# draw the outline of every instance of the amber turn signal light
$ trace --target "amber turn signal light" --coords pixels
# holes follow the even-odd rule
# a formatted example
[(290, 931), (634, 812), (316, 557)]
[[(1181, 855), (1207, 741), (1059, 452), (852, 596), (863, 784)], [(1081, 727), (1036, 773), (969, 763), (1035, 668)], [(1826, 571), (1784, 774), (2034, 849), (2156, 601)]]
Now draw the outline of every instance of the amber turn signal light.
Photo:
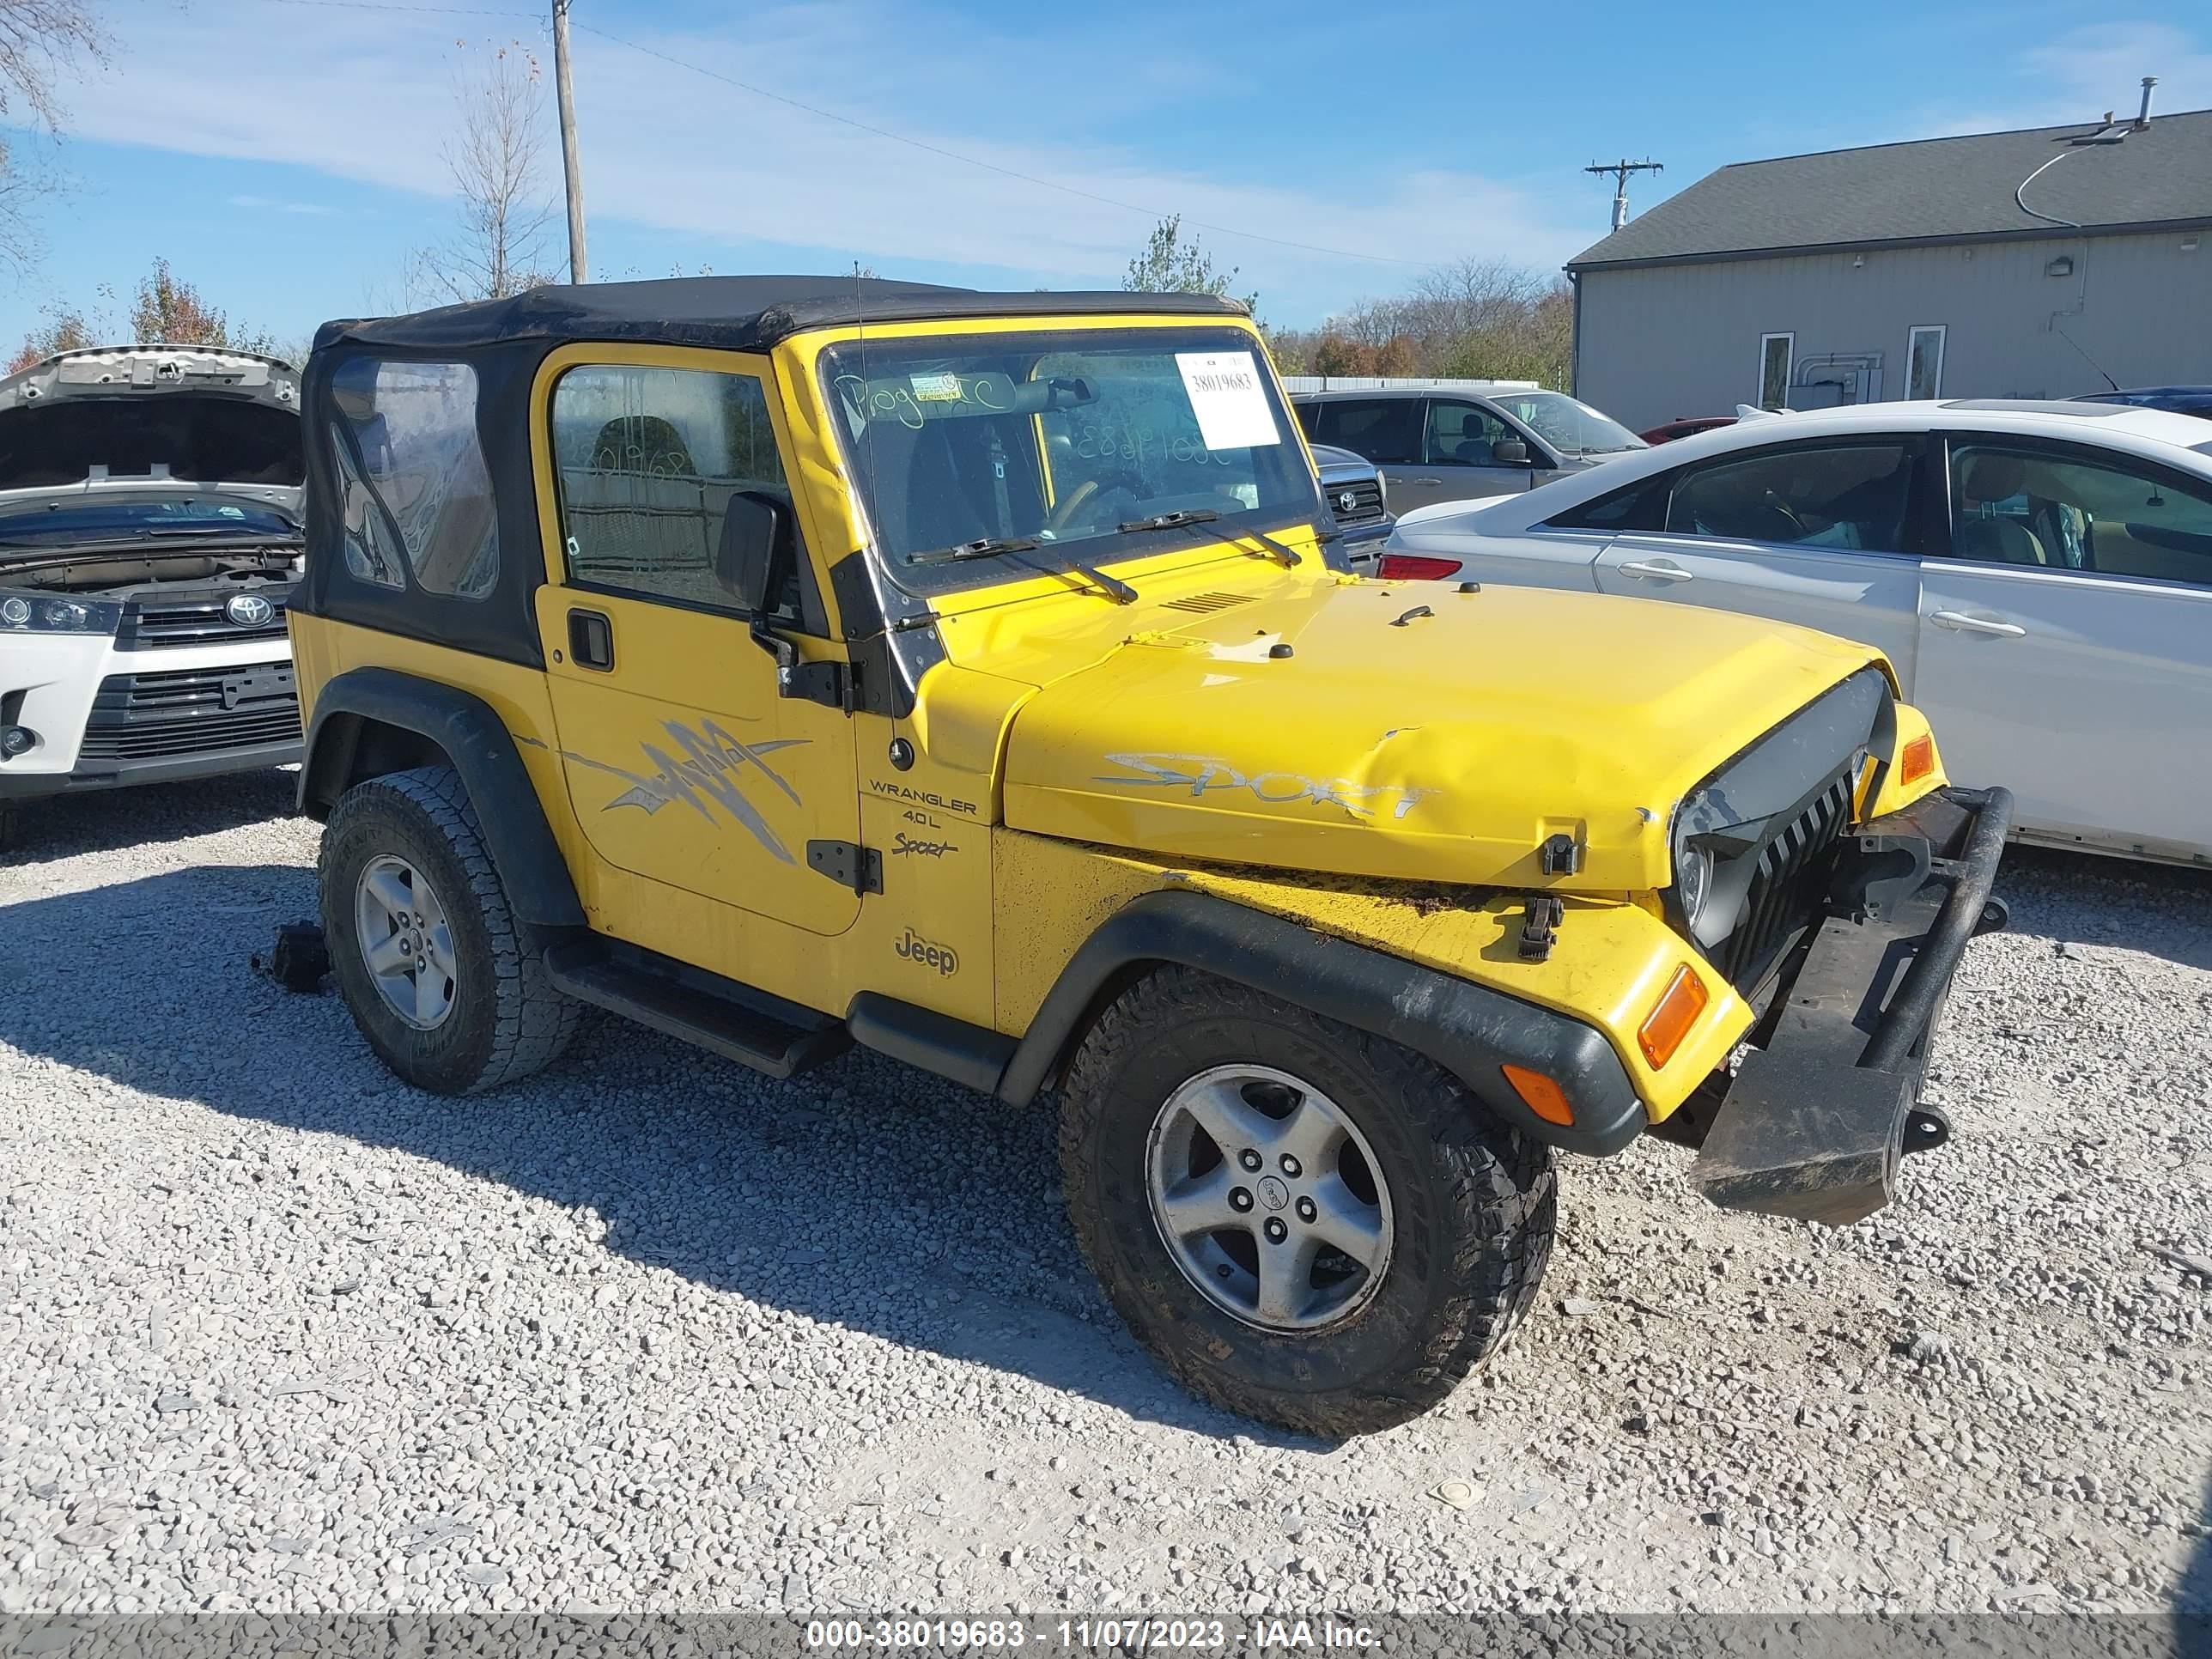
[(1572, 1109), (1559, 1083), (1540, 1073), (1510, 1063), (1503, 1063), (1500, 1068), (1510, 1085), (1539, 1118), (1555, 1124), (1571, 1127), (1573, 1121)]
[(1662, 995), (1638, 1030), (1638, 1039), (1642, 1052), (1654, 1071), (1663, 1067), (1673, 1056), (1707, 1007), (1710, 995), (1703, 981), (1686, 963), (1677, 969)]
[(1933, 737), (1924, 733), (1909, 740), (1903, 747), (1899, 762), (1899, 782), (1909, 786), (1931, 775), (1935, 769), (1936, 756)]

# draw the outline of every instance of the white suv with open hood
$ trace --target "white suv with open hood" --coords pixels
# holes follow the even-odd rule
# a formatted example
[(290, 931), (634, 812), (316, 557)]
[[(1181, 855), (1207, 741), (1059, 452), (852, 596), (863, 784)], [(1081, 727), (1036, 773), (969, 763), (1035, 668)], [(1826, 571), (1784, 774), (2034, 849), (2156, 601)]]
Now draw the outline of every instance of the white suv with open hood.
[(64, 352), (0, 381), (0, 817), (25, 798), (273, 767), (298, 760), (301, 729), (285, 617), (299, 565), (303, 450), (296, 371), (272, 357), (201, 347), (137, 345)]

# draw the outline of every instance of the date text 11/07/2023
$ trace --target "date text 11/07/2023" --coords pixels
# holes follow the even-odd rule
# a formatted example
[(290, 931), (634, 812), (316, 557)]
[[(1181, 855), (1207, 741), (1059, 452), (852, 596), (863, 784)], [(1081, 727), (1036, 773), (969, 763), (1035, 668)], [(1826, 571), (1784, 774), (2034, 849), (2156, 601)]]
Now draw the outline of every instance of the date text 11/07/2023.
[(1326, 1617), (1237, 1620), (1188, 1618), (1067, 1619), (1043, 1621), (1012, 1618), (966, 1620), (954, 1618), (809, 1620), (804, 1643), (809, 1650), (1014, 1650), (1030, 1646), (1130, 1652), (1190, 1650), (1366, 1650), (1379, 1647), (1378, 1634), (1365, 1625)]

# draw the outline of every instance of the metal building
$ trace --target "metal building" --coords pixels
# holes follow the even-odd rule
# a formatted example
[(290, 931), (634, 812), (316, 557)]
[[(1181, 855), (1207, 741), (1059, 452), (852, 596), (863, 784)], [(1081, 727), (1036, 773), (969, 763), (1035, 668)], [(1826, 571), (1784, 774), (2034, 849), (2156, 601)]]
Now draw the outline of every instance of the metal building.
[(2119, 387), (2212, 381), (2212, 110), (2149, 117), (2147, 86), (2142, 116), (2081, 125), (1942, 138), (1736, 164), (1720, 169), (1590, 247), (1566, 266), (1576, 290), (1576, 393), (1634, 428), (1686, 416), (1729, 414), (1739, 403), (1802, 408), (1913, 397), (2057, 397)]

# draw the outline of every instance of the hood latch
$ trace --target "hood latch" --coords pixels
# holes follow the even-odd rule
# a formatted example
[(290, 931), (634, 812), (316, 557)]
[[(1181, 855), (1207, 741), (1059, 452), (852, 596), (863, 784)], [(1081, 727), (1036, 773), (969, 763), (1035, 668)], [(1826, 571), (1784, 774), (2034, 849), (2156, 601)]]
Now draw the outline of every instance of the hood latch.
[(1547, 960), (1557, 940), (1557, 931), (1564, 920), (1564, 902), (1557, 895), (1533, 894), (1528, 898), (1518, 945), (1518, 955), (1522, 961), (1540, 962)]

